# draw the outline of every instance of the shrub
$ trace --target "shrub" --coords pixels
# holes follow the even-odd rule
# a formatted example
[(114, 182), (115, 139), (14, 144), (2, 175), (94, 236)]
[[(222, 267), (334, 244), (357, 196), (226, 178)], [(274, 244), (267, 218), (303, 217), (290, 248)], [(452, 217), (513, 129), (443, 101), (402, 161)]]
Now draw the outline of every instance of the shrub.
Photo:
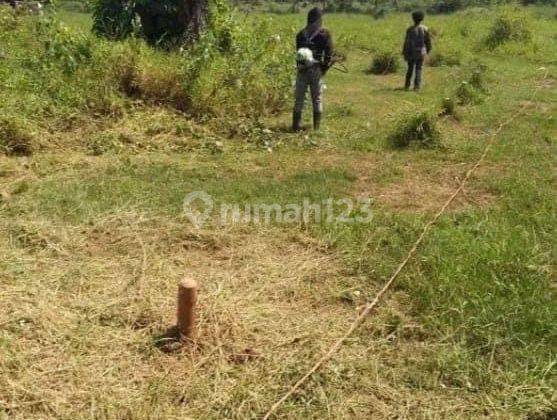
[(467, 80), (463, 81), (456, 90), (455, 95), (460, 105), (478, 104), (482, 102), (485, 94), (488, 94), (487, 75), (488, 67), (484, 64), (475, 62), (470, 65), (469, 70), (471, 73)]
[(473, 32), (469, 25), (463, 25), (462, 27), (461, 25), (459, 32), (462, 37), (466, 38), (470, 36)]
[(186, 112), (191, 109), (191, 98), (185, 87), (181, 84), (180, 75), (176, 69), (173, 69), (169, 66), (163, 68), (150, 64), (145, 64), (138, 74), (136, 84), (142, 98), (154, 104), (169, 104), (179, 111)]
[(435, 147), (440, 145), (441, 135), (436, 125), (437, 121), (436, 117), (426, 111), (419, 113), (411, 113), (403, 116), (399, 121), (394, 131), (389, 137), (389, 141), (392, 146), (396, 148), (404, 148), (414, 144), (420, 147), (428, 148)]
[(247, 29), (237, 26), (230, 31), (230, 47), (223, 51), (223, 42), (212, 32), (207, 33), (200, 41), (184, 52), (183, 69), (183, 83), (191, 93), (193, 104), (198, 113), (208, 114), (221, 117), (233, 117), (242, 116), (257, 120), (260, 116), (281, 111), (289, 97), (292, 72), (290, 64), (292, 59), (289, 49), (284, 47), (284, 42), (270, 31), (267, 22), (262, 22)]
[(386, 5), (380, 5), (382, 6), (372, 7), (365, 11), (366, 14), (370, 14), (373, 18), (378, 20), (386, 17), (390, 10)]
[(14, 118), (2, 117), (0, 120), (0, 151), (6, 155), (11, 156), (28, 156), (32, 154), (33, 150), (32, 144), (33, 138), (22, 124), (17, 122)]
[(444, 98), (442, 103), (441, 104), (441, 114), (444, 115), (454, 115), (456, 110), (456, 103), (454, 99), (452, 98)]
[(485, 64), (479, 63), (475, 63), (471, 69), (472, 73), (469, 79), (470, 85), (483, 93), (488, 93), (487, 80), (487, 72), (488, 68)]
[(39, 35), (44, 41), (44, 49), (42, 57), (42, 65), (46, 67), (54, 65), (58, 65), (67, 74), (74, 73), (80, 64), (90, 61), (92, 57), (93, 45), (90, 38), (79, 32), (73, 31), (61, 23), (54, 19), (44, 19), (39, 22), (37, 27)]
[(458, 117), (456, 108), (457, 106), (456, 102), (453, 97), (448, 97), (443, 99), (441, 106), (441, 111), (440, 115), (443, 116), (452, 116), (456, 118)]
[(500, 45), (509, 41), (524, 42), (529, 42), (532, 38), (531, 24), (525, 15), (513, 11), (507, 10), (497, 17), (485, 41), (485, 43), (489, 49), (494, 49)]
[(483, 98), (479, 92), (469, 83), (467, 81), (463, 81), (456, 90), (455, 95), (458, 101), (458, 105), (462, 105), (477, 104), (482, 102)]
[(400, 63), (399, 60), (398, 55), (392, 52), (380, 52), (375, 56), (373, 60), (370, 68), (369, 73), (378, 75), (382, 75), (392, 73), (396, 73), (399, 68)]
[(151, 105), (167, 105), (180, 111), (188, 113), (191, 109), (191, 88), (185, 81), (182, 66), (183, 57), (179, 54), (169, 53), (154, 50), (148, 47), (143, 43), (136, 40), (128, 40), (112, 49), (106, 59), (105, 65), (113, 78), (112, 82), (121, 93), (132, 99), (139, 99)]
[(211, 30), (206, 31), (196, 43), (188, 45), (180, 51), (169, 52), (150, 48), (138, 40), (130, 39), (109, 49), (107, 67), (120, 91), (129, 97), (143, 100), (149, 103), (169, 105), (192, 116), (230, 118), (232, 123), (238, 116), (256, 120), (261, 116), (282, 110), (290, 94), (291, 63), (292, 57), (281, 38), (271, 32), (268, 22), (255, 23), (251, 25), (241, 25), (233, 12), (223, 2), (214, 2), (209, 26)]
[[(93, 12), (93, 30), (96, 34), (113, 40), (123, 39), (134, 33), (140, 35), (152, 45), (166, 47), (177, 47), (187, 38), (188, 32), (191, 28), (185, 27), (180, 16), (180, 6), (183, 0), (97, 0)], [(211, 0), (211, 6), (220, 7), (219, 3), (224, 3), (223, 0)], [(198, 34), (194, 33), (196, 40)]]

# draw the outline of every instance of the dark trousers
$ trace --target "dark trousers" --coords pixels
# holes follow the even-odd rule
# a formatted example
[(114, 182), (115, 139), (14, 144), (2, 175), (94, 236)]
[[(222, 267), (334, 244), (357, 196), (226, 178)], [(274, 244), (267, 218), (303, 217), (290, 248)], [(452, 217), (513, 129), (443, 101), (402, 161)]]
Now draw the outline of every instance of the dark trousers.
[(408, 61), (408, 69), (406, 74), (406, 78), (405, 87), (410, 88), (412, 80), (412, 76), (415, 74), (414, 84), (414, 88), (419, 89), (421, 85), (422, 70), (424, 59), (412, 59)]
[(295, 103), (294, 112), (298, 113), (302, 113), (308, 88), (309, 87), (311, 96), (314, 114), (323, 112), (322, 95), (323, 86), (322, 83), (322, 71), (320, 66), (315, 66), (308, 69), (298, 71), (295, 90)]

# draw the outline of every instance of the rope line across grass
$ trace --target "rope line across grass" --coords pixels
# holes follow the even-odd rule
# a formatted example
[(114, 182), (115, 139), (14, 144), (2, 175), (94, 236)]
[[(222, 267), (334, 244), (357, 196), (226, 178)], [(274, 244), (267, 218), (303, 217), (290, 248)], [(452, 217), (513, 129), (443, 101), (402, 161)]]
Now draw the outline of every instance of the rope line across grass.
[[(345, 342), (360, 325), (364, 320), (377, 306), (383, 297), (389, 290), (405, 267), (415, 254), (427, 235), (447, 209), (462, 191), (474, 173), (483, 162), (491, 149), (498, 134), (508, 125), (523, 113), (527, 106), (525, 103), (512, 116), (500, 123), (496, 130), (492, 132), (482, 154), (475, 164), (468, 171), (458, 187), (437, 213), (425, 226), (422, 232), (408, 253), (405, 259), (401, 262), (388, 281), (371, 302), (367, 303), (364, 309), (351, 325), (342, 337), (337, 340), (332, 346), (299, 381), (295, 383), (283, 397), (274, 404), (264, 416), (262, 420), (268, 420), (277, 410), (286, 401), (316, 372), (335, 355)], [(533, 93), (530, 99), (533, 100), (541, 88), (540, 84)], [(547, 70), (543, 78), (547, 78)]]

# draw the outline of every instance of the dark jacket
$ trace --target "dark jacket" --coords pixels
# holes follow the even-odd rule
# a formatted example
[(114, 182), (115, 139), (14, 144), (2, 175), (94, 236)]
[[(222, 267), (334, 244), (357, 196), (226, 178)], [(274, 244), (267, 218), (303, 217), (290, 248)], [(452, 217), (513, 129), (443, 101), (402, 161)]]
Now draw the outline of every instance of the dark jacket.
[(432, 48), (431, 38), (427, 27), (421, 24), (417, 25), (413, 25), (407, 29), (403, 50), (403, 56), (408, 61), (413, 61), (423, 59), (425, 54), (429, 54)]
[(309, 48), (313, 53), (314, 59), (320, 62), (321, 66), (324, 71), (328, 70), (331, 65), (333, 50), (333, 44), (330, 32), (327, 29), (321, 28), (313, 33), (308, 33), (307, 28), (298, 33), (296, 40), (296, 50), (303, 48)]

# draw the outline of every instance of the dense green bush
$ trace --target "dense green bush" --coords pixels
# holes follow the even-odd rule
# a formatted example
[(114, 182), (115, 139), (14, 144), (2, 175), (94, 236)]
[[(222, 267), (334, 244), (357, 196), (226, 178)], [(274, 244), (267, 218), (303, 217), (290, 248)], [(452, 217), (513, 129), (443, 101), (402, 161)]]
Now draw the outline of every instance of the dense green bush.
[(487, 78), (488, 70), (488, 66), (480, 62), (472, 63), (470, 71), (472, 72), (468, 80), (471, 86), (483, 93), (488, 93), (488, 83)]
[(46, 67), (53, 65), (58, 65), (65, 73), (70, 74), (74, 72), (82, 64), (91, 60), (93, 52), (93, 40), (82, 33), (72, 31), (67, 27), (56, 20), (49, 17), (41, 20), (37, 26), (39, 38), (43, 40), (44, 49), (42, 52), (42, 64)]
[(531, 24), (527, 16), (515, 10), (508, 9), (498, 16), (490, 29), (489, 33), (485, 40), (485, 43), (488, 48), (493, 49), (509, 41), (524, 42), (529, 42), (532, 38)]
[(183, 69), (185, 77), (193, 95), (198, 98), (194, 103), (201, 104), (199, 111), (221, 116), (240, 115), (256, 119), (263, 115), (281, 110), (285, 104), (290, 93), (291, 73), (291, 56), (289, 48), (284, 45), (282, 40), (270, 30), (267, 22), (254, 23), (253, 27), (248, 30), (225, 21), (213, 23), (213, 30), (203, 36), (201, 40), (184, 53)]
[(114, 42), (94, 37), (63, 25), (52, 14), (42, 17), (32, 16), (18, 18), (18, 26), (13, 31), (0, 33), (0, 49), (10, 52), (5, 59), (0, 59), (0, 77), (3, 93), (0, 97), (0, 113), (7, 114), (14, 109), (32, 121), (49, 123), (50, 128), (65, 129), (78, 125), (89, 116), (100, 117), (119, 117), (129, 108), (140, 104), (170, 107), (192, 117), (205, 119), (220, 118), (218, 128), (224, 130), (245, 121), (248, 125), (266, 115), (283, 110), (291, 92), (292, 60), (290, 50), (266, 22), (251, 21), (249, 25), (239, 25), (234, 13), (214, 14), (210, 28), (197, 43), (179, 50), (167, 51), (154, 48), (136, 37)]

